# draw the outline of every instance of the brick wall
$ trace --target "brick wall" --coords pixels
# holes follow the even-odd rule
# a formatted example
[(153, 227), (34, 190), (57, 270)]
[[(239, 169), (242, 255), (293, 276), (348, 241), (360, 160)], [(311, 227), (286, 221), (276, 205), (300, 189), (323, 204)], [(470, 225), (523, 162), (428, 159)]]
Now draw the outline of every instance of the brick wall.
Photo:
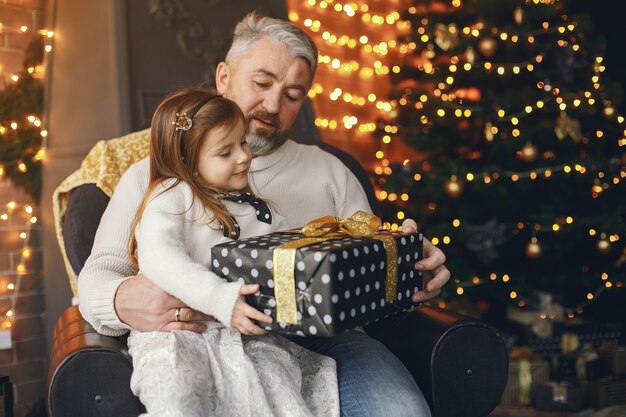
[[(47, 356), (48, 352), (46, 330), (45, 303), (41, 272), (41, 231), (39, 223), (29, 224), (31, 216), (38, 216), (38, 209), (32, 203), (27, 195), (0, 176), (0, 346), (9, 342), (11, 347), (0, 349), (0, 376), (9, 376), (14, 386), (15, 417), (23, 417), (44, 397), (47, 368)], [(10, 80), (10, 76), (23, 70), (24, 49), (43, 26), (45, 0), (2, 0), (0, 4), (0, 91)], [(13, 317), (5, 317), (8, 310), (13, 310)], [(27, 206), (32, 206), (32, 214), (26, 211)], [(23, 26), (29, 28), (25, 33), (19, 29)], [(18, 267), (21, 263), (24, 267), (23, 273)], [(16, 207), (9, 206), (9, 202), (14, 202)], [(21, 233), (25, 233), (26, 238), (19, 237)], [(28, 251), (24, 257), (24, 248)], [(0, 409), (0, 416), (5, 414)]]
[[(33, 405), (44, 397), (47, 368), (47, 349), (45, 306), (41, 272), (41, 230), (38, 223), (33, 224), (29, 222), (30, 218), (37, 215), (37, 208), (32, 206), (28, 196), (6, 180), (0, 180), (0, 344), (4, 344), (0, 350), (0, 376), (9, 376), (14, 386), (15, 416), (20, 417), (26, 415)], [(5, 317), (8, 310), (13, 312), (12, 317)], [(32, 213), (27, 210), (29, 206), (33, 208)], [(11, 345), (7, 349), (7, 341)], [(24, 265), (23, 271), (19, 266)]]
[[(8, 82), (7, 77), (13, 74), (18, 73), (22, 70), (23, 52), (24, 49), (32, 39), (33, 31), (43, 28), (43, 16), (44, 0), (4, 0), (0, 2), (0, 74), (3, 82)], [(19, 30), (22, 26), (26, 26), (29, 30), (25, 33)], [(2, 88), (2, 82), (0, 82), (0, 88)]]

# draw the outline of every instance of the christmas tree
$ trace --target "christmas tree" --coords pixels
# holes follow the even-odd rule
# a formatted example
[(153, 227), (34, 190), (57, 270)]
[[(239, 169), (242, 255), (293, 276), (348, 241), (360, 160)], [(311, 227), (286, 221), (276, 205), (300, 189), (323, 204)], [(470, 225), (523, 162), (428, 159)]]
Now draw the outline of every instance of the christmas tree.
[[(416, 2), (400, 18), (411, 23), (411, 30), (399, 37), (398, 43), (411, 46), (413, 54), (405, 56), (398, 72), (391, 73), (393, 110), (378, 125), (378, 163), (373, 174), (390, 225), (396, 228), (403, 218), (415, 218), (422, 232), (445, 251), (453, 278), (444, 291), (444, 298), (507, 299), (513, 306), (526, 307), (534, 290), (541, 290), (560, 296), (569, 318), (582, 313), (601, 293), (623, 285), (625, 268), (626, 176), (626, 125), (618, 110), (621, 103), (621, 88), (603, 79), (603, 39), (594, 35), (589, 17), (569, 15), (565, 0), (455, 0), (447, 1)], [(395, 160), (387, 156), (399, 140), (418, 150), (420, 157)]]
[(42, 79), (44, 75), (43, 63), (44, 55), (44, 48), (49, 47), (38, 37), (32, 40), (25, 51), (24, 67), (21, 73), (12, 75), (11, 83), (0, 90), (0, 178), (6, 176), (16, 185), (21, 186), (37, 203), (40, 197), (42, 180), (41, 175), (41, 164), (45, 154), (43, 142), (48, 133), (42, 126), (44, 90)]

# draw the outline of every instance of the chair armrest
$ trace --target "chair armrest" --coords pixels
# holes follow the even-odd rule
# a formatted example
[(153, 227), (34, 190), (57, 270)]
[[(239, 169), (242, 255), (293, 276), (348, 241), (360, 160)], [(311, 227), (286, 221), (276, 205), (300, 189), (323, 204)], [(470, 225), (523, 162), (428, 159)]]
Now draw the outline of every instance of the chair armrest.
[(488, 415), (499, 403), (507, 381), (508, 373), (508, 360), (506, 347), (499, 333), (492, 327), (478, 320), (469, 317), (453, 314), (430, 306), (422, 305), (412, 311), (399, 314), (364, 327), (367, 333), (387, 346), (404, 364), (411, 373), (430, 405), (434, 417), (476, 417)]
[(53, 417), (79, 417), (90, 416), (94, 417), (121, 416), (135, 417), (145, 410), (130, 389), (129, 383), (132, 370), (132, 363), (127, 350), (126, 337), (109, 337), (100, 335), (82, 317), (77, 306), (71, 306), (63, 313), (57, 322), (53, 335), (48, 376), (48, 416)]

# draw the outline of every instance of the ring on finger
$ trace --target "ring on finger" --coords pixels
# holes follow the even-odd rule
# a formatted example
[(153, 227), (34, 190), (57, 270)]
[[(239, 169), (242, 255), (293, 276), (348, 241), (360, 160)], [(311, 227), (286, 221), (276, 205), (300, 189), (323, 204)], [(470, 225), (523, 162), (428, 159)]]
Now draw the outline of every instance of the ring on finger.
[(181, 308), (176, 308), (175, 311), (175, 321), (177, 322), (181, 321), (180, 316), (181, 318)]

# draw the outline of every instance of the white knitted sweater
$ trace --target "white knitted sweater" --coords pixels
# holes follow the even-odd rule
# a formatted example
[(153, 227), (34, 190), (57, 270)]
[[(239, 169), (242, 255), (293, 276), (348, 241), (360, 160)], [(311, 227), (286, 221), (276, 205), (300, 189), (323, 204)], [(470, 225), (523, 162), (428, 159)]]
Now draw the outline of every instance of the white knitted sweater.
[[(348, 217), (358, 210), (371, 211), (364, 191), (350, 170), (334, 156), (314, 146), (304, 145), (289, 140), (270, 155), (256, 157), (252, 162), (250, 183), (254, 192), (269, 203), (276, 212), (286, 218), (287, 227), (299, 227), (312, 219), (326, 215)], [(79, 276), (78, 283), (79, 307), (83, 315), (98, 332), (107, 335), (120, 335), (129, 330), (129, 326), (119, 320), (114, 307), (114, 298), (118, 287), (126, 278), (137, 274), (127, 253), (127, 242), (131, 223), (146, 191), (149, 178), (149, 161), (145, 159), (130, 167), (122, 177), (103, 215), (96, 235), (92, 252)]]
[[(211, 260), (211, 246), (233, 240), (224, 236), (218, 222), (213, 219), (213, 213), (205, 208), (199, 199), (194, 197), (188, 183), (182, 182), (168, 189), (173, 184), (173, 180), (168, 180), (163, 187), (157, 187), (142, 214), (141, 220), (136, 229), (135, 234), (137, 241), (137, 255), (140, 272), (149, 277), (160, 288), (179, 299), (194, 309), (213, 316), (226, 326), (230, 328), (232, 312), (242, 283), (227, 281), (210, 270)], [(274, 213), (269, 224), (258, 220), (255, 207), (247, 203), (238, 203), (224, 200), (225, 207), (234, 215), (240, 230), (240, 237), (243, 238), (267, 234), (286, 228), (284, 219)]]

